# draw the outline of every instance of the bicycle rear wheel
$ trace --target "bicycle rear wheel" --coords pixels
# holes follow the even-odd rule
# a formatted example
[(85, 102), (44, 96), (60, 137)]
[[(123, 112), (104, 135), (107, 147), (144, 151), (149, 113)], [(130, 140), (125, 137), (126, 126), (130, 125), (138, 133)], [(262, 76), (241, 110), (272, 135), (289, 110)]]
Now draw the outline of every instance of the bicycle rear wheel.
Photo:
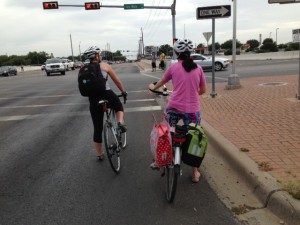
[(119, 173), (120, 171), (121, 166), (120, 157), (120, 153), (118, 145), (118, 141), (116, 135), (116, 133), (111, 123), (106, 122), (104, 125), (104, 140), (106, 151), (109, 161), (110, 164), (112, 168), (115, 173)]
[(180, 172), (180, 167), (181, 166), (177, 165), (166, 166), (166, 175), (167, 179), (166, 192), (167, 199), (169, 203), (172, 203), (175, 197), (176, 192), (177, 188), (177, 184), (178, 176)]

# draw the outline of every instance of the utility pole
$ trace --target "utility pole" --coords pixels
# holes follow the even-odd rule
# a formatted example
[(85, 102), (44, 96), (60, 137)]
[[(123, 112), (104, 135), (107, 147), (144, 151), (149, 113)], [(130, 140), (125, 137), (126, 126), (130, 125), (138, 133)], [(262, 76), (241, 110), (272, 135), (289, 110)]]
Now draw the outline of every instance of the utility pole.
[(143, 34), (143, 30), (141, 27), (142, 38), (141, 36), (142, 46), (142, 53), (141, 51), (142, 55), (146, 55), (144, 53), (144, 43)]
[(80, 60), (82, 63), (81, 52), (81, 46), (80, 48), (81, 40), (79, 43), (79, 50)]
[(74, 63), (73, 49), (72, 44), (72, 38), (70, 33), (70, 41), (71, 45), (72, 59)]

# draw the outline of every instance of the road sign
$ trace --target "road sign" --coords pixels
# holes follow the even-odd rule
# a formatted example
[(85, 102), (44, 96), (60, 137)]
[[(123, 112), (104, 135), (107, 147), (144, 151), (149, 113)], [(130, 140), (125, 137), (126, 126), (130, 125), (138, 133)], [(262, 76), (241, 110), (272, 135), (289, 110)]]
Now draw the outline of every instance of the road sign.
[(211, 39), (212, 33), (213, 32), (203, 32), (203, 36), (204, 36), (207, 42), (209, 42), (210, 37)]
[(124, 10), (135, 9), (144, 9), (144, 4), (124, 4)]
[(196, 13), (197, 20), (198, 19), (204, 19), (221, 18), (230, 17), (231, 13), (231, 5), (222, 5), (220, 6), (202, 7), (197, 8)]
[(292, 30), (293, 40), (294, 43), (299, 42), (300, 42), (300, 29), (294, 29), (296, 30)]
[(277, 3), (283, 4), (290, 3), (300, 3), (300, 0), (268, 0), (269, 5), (270, 4)]

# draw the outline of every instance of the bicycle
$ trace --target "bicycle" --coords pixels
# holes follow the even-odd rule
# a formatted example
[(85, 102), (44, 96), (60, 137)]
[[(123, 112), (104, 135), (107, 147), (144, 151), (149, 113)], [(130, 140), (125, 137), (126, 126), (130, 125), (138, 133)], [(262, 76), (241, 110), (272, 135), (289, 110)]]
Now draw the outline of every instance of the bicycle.
[[(127, 137), (126, 132), (121, 132), (120, 128), (118, 127), (118, 123), (115, 110), (109, 107), (109, 103), (108, 100), (100, 100), (99, 102), (99, 106), (101, 106), (103, 111), (105, 115), (105, 121), (103, 126), (104, 138), (104, 142), (106, 151), (109, 161), (111, 167), (116, 174), (120, 173), (121, 165), (120, 152), (126, 148), (127, 144)], [(122, 96), (123, 95), (118, 95), (118, 97), (124, 97), (124, 105), (126, 102), (126, 97)]]
[[(180, 125), (177, 123), (185, 118), (185, 114), (181, 112), (171, 110), (167, 112), (169, 117), (168, 120), (170, 127), (171, 136), (172, 142), (172, 155), (173, 159), (170, 165), (163, 166), (161, 169), (162, 173), (161, 174), (162, 177), (166, 175), (167, 180), (166, 185), (166, 197), (168, 202), (171, 203), (174, 201), (176, 193), (177, 187), (178, 175), (182, 175), (181, 162), (181, 148), (182, 144), (186, 141), (186, 136), (189, 130), (197, 130), (197, 128), (189, 125)], [(163, 91), (157, 91), (149, 90), (159, 95), (165, 96), (169, 96), (170, 91), (164, 86)]]

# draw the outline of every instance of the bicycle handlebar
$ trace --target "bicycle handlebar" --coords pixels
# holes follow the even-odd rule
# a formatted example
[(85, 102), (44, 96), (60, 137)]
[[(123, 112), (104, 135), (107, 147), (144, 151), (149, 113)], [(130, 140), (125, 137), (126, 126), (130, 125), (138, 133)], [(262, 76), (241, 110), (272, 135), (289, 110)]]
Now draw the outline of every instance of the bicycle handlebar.
[(124, 97), (123, 98), (124, 102), (123, 100), (124, 104), (126, 104), (127, 98), (127, 93), (126, 91), (126, 95), (122, 93), (122, 94), (116, 96), (120, 97)]
[[(169, 92), (166, 86), (164, 84), (163, 89), (163, 91), (153, 90), (149, 88), (150, 91), (159, 95), (166, 96), (170, 95), (169, 94)], [(157, 82), (152, 83), (155, 85)]]

